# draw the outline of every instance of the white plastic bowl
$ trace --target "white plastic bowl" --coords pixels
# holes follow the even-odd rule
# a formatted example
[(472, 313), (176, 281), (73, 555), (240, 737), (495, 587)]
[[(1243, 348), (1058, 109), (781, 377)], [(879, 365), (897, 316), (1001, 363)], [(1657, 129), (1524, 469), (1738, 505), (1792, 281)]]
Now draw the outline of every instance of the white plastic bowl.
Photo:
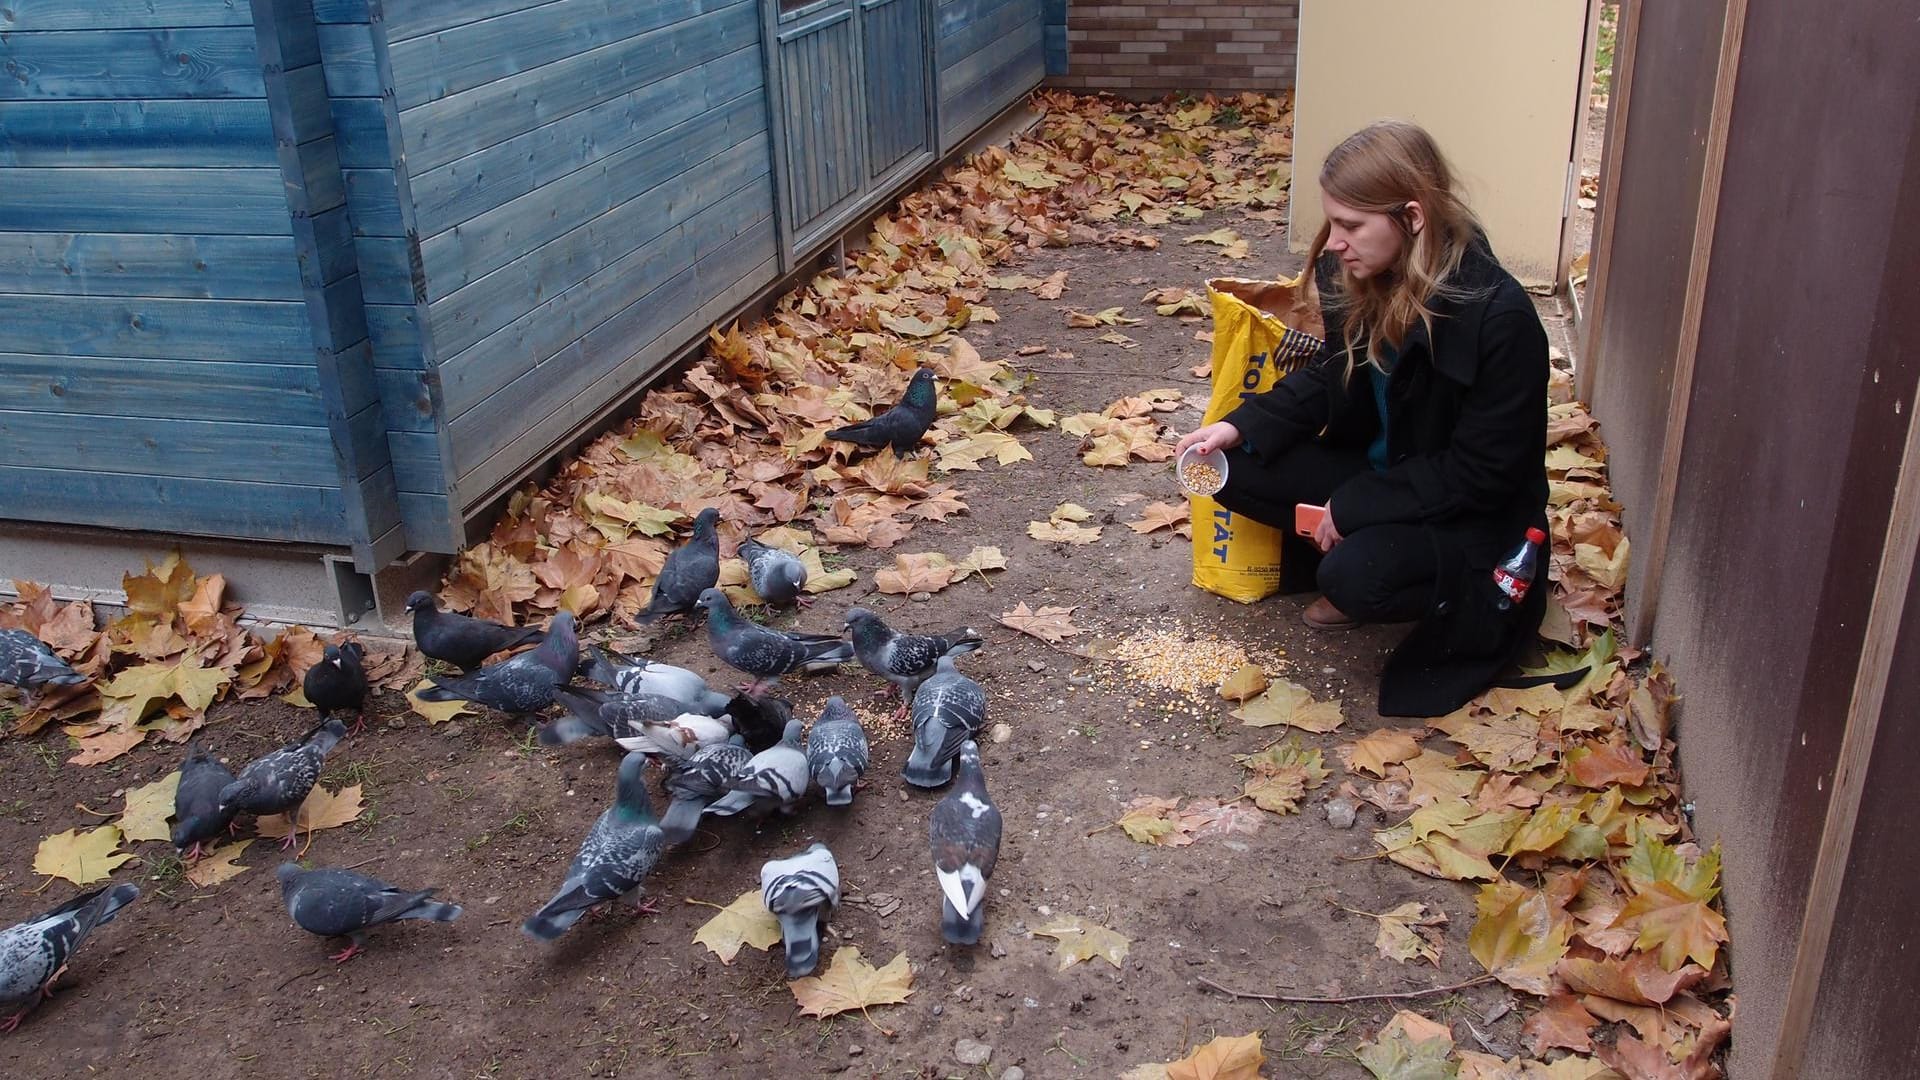
[[(1203, 453), (1191, 446), (1180, 454), (1176, 461), (1176, 478), (1181, 487), (1192, 495), (1203, 496), (1214, 495), (1225, 486), (1228, 469), (1226, 455), (1219, 450)], [(1219, 484), (1211, 489), (1204, 490), (1191, 486), (1187, 479), (1188, 465), (1197, 463), (1211, 466), (1219, 475)]]

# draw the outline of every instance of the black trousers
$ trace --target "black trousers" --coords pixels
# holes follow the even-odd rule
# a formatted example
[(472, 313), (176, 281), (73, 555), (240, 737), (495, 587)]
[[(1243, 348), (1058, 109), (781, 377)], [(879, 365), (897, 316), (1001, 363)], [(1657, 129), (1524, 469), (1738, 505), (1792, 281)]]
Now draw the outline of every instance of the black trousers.
[(1366, 623), (1415, 621), (1427, 615), (1436, 592), (1439, 558), (1432, 538), (1423, 526), (1394, 523), (1365, 528), (1345, 537), (1325, 556), (1309, 540), (1294, 533), (1295, 505), (1301, 503), (1323, 505), (1343, 482), (1370, 467), (1364, 451), (1342, 450), (1311, 442), (1298, 445), (1269, 466), (1237, 447), (1228, 451), (1228, 484), (1214, 499), (1229, 510), (1281, 530), (1285, 536), (1282, 553), (1282, 592), (1295, 593), (1319, 589), (1343, 614)]

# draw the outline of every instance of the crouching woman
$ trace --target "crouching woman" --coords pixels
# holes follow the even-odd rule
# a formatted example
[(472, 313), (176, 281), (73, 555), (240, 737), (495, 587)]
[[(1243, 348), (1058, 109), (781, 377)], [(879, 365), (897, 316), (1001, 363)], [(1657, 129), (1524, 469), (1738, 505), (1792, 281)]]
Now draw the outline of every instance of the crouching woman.
[[(1535, 527), (1544, 528), (1547, 487), (1544, 459), (1549, 344), (1528, 295), (1497, 261), (1432, 137), (1413, 124), (1382, 121), (1347, 138), (1328, 155), (1319, 174), (1326, 220), (1310, 249), (1327, 329), (1325, 347), (1300, 369), (1218, 421), (1185, 435), (1179, 444), (1226, 451), (1229, 483), (1215, 498), (1226, 508), (1289, 534), (1283, 553), (1283, 588), (1299, 592), (1313, 579), (1323, 594), (1304, 611), (1308, 624), (1328, 631), (1366, 622), (1418, 622), (1387, 664), (1381, 687), (1381, 713), (1429, 717), (1450, 711), (1483, 690), (1534, 638), (1547, 594), (1545, 565), (1522, 604), (1504, 603), (1491, 571)], [(1311, 538), (1293, 536), (1297, 503), (1327, 508)]]

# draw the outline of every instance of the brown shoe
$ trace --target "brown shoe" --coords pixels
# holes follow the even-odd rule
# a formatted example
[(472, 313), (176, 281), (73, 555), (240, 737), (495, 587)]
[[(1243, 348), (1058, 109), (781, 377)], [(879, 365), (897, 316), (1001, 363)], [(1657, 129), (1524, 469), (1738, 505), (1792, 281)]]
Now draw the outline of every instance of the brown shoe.
[(1310, 627), (1325, 631), (1349, 630), (1359, 625), (1358, 621), (1344, 614), (1329, 600), (1323, 595), (1311, 603), (1303, 612), (1303, 621)]

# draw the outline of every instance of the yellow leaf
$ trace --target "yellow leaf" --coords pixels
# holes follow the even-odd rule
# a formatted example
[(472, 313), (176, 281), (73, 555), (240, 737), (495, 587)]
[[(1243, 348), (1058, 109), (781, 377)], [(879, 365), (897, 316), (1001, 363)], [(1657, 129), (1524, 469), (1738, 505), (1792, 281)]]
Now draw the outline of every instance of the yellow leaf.
[(943, 555), (938, 553), (909, 553), (895, 556), (895, 566), (875, 572), (875, 584), (880, 592), (899, 595), (939, 591), (964, 574)]
[(1058, 522), (1072, 522), (1076, 523), (1088, 520), (1094, 516), (1092, 512), (1072, 502), (1062, 502), (1050, 513), (1050, 520)]
[(1329, 775), (1320, 750), (1303, 748), (1295, 739), (1272, 746), (1252, 755), (1236, 755), (1236, 760), (1254, 774), (1243, 787), (1244, 794), (1262, 809), (1281, 815), (1297, 812), (1299, 801), (1309, 789), (1319, 787)]
[(1275, 684), (1231, 715), (1242, 720), (1245, 726), (1260, 727), (1287, 725), (1317, 733), (1326, 733), (1339, 727), (1344, 722), (1339, 701), (1316, 702), (1305, 688), (1287, 680)]
[(198, 656), (191, 653), (170, 664), (150, 663), (127, 668), (98, 689), (105, 701), (102, 722), (116, 725), (130, 725), (143, 719), (156, 708), (176, 698), (195, 714), (204, 712), (232, 676), (223, 669), (203, 667)]
[(1222, 681), (1218, 689), (1219, 696), (1225, 700), (1242, 703), (1265, 691), (1271, 682), (1258, 664), (1244, 663)]
[(993, 570), (1005, 570), (1008, 566), (1007, 558), (997, 546), (976, 546), (955, 566), (964, 574), (982, 573)]
[(1141, 796), (1129, 801), (1127, 811), (1116, 823), (1130, 838), (1140, 843), (1164, 846), (1183, 846), (1193, 843), (1193, 838), (1183, 826), (1177, 813), (1179, 799), (1148, 796)]
[(361, 800), (361, 786), (356, 784), (332, 793), (316, 785), (294, 815), (292, 825), (286, 815), (274, 815), (258, 818), (255, 830), (262, 836), (272, 838), (286, 837), (295, 827), (301, 833), (340, 827), (357, 820), (364, 809)]
[(1134, 531), (1143, 535), (1165, 528), (1171, 528), (1189, 520), (1190, 510), (1188, 503), (1168, 503), (1155, 501), (1146, 504), (1142, 509), (1139, 519), (1128, 523), (1128, 527)]
[(476, 713), (465, 701), (430, 702), (422, 699), (419, 695), (422, 691), (434, 685), (429, 679), (423, 679), (406, 693), (406, 697), (412, 711), (424, 717), (431, 724), (435, 725), (447, 722), (459, 715)]
[(1069, 916), (1055, 920), (1046, 926), (1031, 932), (1036, 935), (1056, 938), (1059, 943), (1056, 953), (1059, 969), (1064, 970), (1076, 963), (1096, 959), (1104, 959), (1116, 969), (1120, 968), (1128, 953), (1130, 940), (1114, 931), (1076, 916)]
[(1469, 935), (1469, 951), (1492, 976), (1509, 986), (1544, 998), (1552, 992), (1554, 969), (1567, 950), (1571, 919), (1554, 906), (1548, 894), (1504, 879), (1483, 885), (1475, 901), (1479, 916)]
[(1189, 1056), (1166, 1065), (1168, 1080), (1258, 1080), (1261, 1067), (1264, 1063), (1261, 1034), (1256, 1032), (1240, 1037), (1220, 1036), (1199, 1047)]
[(1357, 1060), (1379, 1080), (1453, 1080), (1457, 1070), (1449, 1061), (1453, 1051), (1453, 1039), (1447, 1026), (1405, 1010), (1395, 1014), (1373, 1041), (1362, 1043), (1357, 1050)]
[(1717, 955), (1718, 945), (1728, 940), (1725, 919), (1704, 901), (1665, 881), (1656, 881), (1629, 900), (1613, 927), (1638, 929), (1637, 949), (1648, 952), (1657, 946), (1659, 962), (1667, 971), (1677, 971), (1691, 958), (1710, 970)]
[(1406, 902), (1381, 915), (1362, 913), (1378, 920), (1379, 926), (1374, 944), (1381, 957), (1403, 963), (1418, 957), (1425, 959), (1437, 967), (1443, 938), (1437, 928), (1447, 923), (1447, 915), (1442, 911), (1429, 912), (1422, 902)]
[(122, 838), (121, 830), (113, 825), (104, 825), (83, 832), (73, 829), (47, 837), (38, 847), (33, 863), (34, 873), (65, 879), (75, 884), (84, 885), (106, 879), (115, 868), (134, 857), (132, 853), (117, 851)]
[(1019, 602), (1014, 609), (998, 617), (999, 622), (1017, 631), (1031, 635), (1049, 643), (1056, 644), (1068, 637), (1080, 634), (1082, 630), (1071, 625), (1069, 618), (1075, 607), (1043, 606), (1036, 610), (1030, 610), (1024, 602)]
[(126, 791), (123, 813), (118, 824), (125, 839), (129, 842), (154, 840), (159, 841), (170, 840), (171, 834), (166, 822), (172, 813), (181, 773), (175, 770), (155, 782)]
[(251, 867), (238, 864), (237, 860), (254, 840), (250, 838), (224, 845), (207, 853), (185, 873), (187, 880), (198, 888), (209, 888), (243, 873)]
[(696, 931), (693, 941), (708, 947), (724, 965), (730, 965), (744, 944), (763, 951), (783, 939), (777, 918), (766, 909), (760, 890), (748, 890), (722, 909)]
[(883, 967), (876, 969), (862, 958), (857, 947), (845, 946), (835, 951), (827, 973), (793, 981), (788, 985), (804, 1015), (826, 1017), (853, 1010), (863, 1010), (872, 1006), (905, 1002), (911, 993), (912, 976), (906, 952), (899, 953)]
[(1058, 542), (1080, 545), (1090, 544), (1100, 539), (1103, 527), (1098, 526), (1086, 527), (1058, 521), (1042, 522), (1030, 521), (1027, 530), (1029, 536), (1034, 539), (1049, 542)]
[(1341, 753), (1349, 770), (1356, 770), (1385, 778), (1387, 766), (1416, 757), (1420, 752), (1417, 731), (1405, 729), (1382, 729), (1370, 733), (1355, 743), (1341, 747)]

